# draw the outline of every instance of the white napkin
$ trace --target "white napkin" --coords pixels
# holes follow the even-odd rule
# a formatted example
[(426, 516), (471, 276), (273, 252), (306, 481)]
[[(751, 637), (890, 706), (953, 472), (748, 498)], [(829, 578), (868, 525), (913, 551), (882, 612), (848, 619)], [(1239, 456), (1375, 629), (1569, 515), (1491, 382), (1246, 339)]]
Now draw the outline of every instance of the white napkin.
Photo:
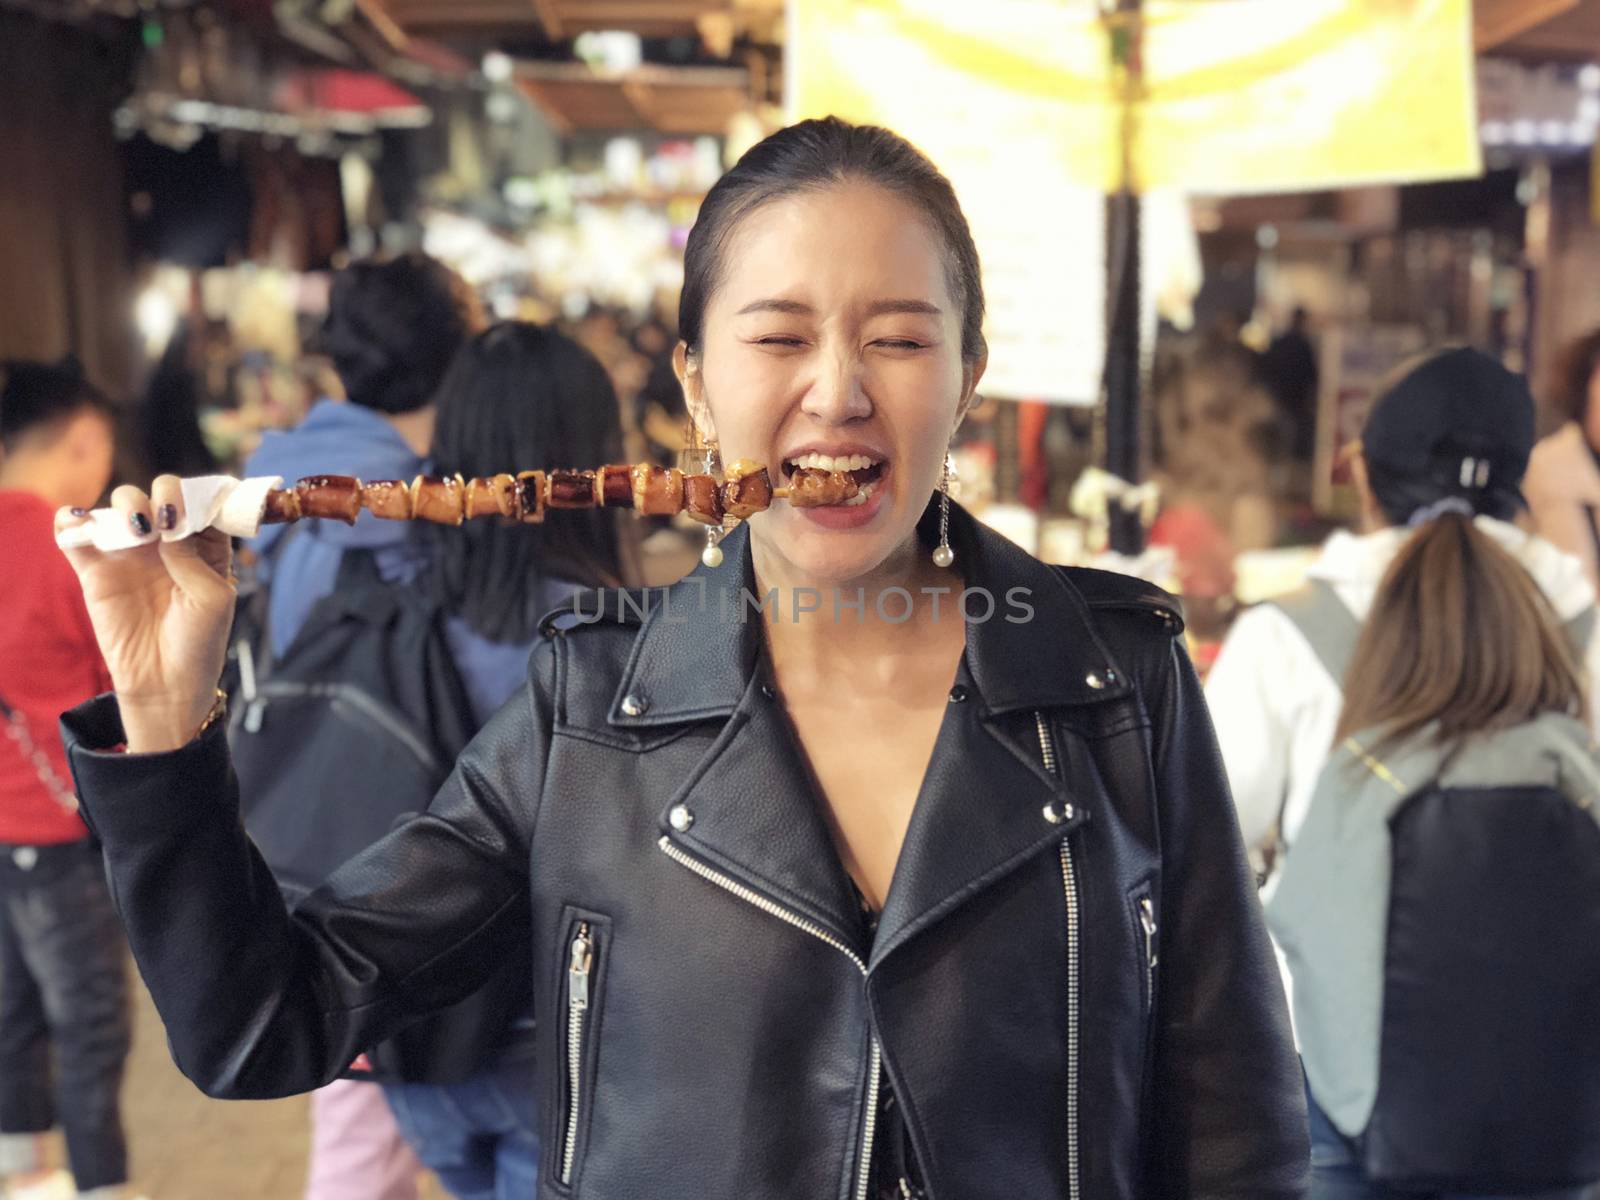
[(93, 509), (86, 523), (59, 531), (56, 541), (62, 549), (92, 547), (102, 551), (123, 550), (160, 541), (175, 541), (213, 527), (233, 537), (250, 538), (259, 532), (268, 492), (282, 486), (282, 476), (258, 477), (241, 480), (219, 475), (181, 479), (184, 515), (172, 531), (153, 531), (141, 537), (134, 532), (125, 513), (112, 509)]

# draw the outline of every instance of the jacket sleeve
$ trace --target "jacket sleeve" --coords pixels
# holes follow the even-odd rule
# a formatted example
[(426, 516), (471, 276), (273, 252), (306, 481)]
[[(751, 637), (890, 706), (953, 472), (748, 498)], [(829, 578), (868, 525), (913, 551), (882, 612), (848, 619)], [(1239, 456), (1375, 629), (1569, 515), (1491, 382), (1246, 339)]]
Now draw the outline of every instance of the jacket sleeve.
[(534, 652), (529, 688), (497, 714), (465, 751), (428, 810), (345, 864), (291, 912), (241, 824), (238, 790), (220, 723), (192, 744), (170, 753), (132, 756), (111, 750), (123, 737), (113, 697), (103, 697), (64, 716), (63, 730), (85, 814), (103, 845), (109, 879), (138, 966), (160, 1012), (178, 1068), (208, 1095), (226, 1098), (270, 1098), (310, 1090), (332, 1080), (361, 1053), (411, 1021), (471, 995), (507, 957), (508, 940), (526, 933), (528, 834), (538, 804), (550, 731), (551, 646), (542, 642)]
[(1240, 837), (1211, 725), (1195, 673), (1180, 643), (1174, 641), (1165, 682), (1146, 692), (1155, 738), (1154, 756), (1163, 860), (1155, 1064), (1152, 1169), (1156, 1195), (1174, 1198), (1288, 1198), (1302, 1195), (1308, 1183), (1309, 1155), (1305, 1095), (1279, 972)]

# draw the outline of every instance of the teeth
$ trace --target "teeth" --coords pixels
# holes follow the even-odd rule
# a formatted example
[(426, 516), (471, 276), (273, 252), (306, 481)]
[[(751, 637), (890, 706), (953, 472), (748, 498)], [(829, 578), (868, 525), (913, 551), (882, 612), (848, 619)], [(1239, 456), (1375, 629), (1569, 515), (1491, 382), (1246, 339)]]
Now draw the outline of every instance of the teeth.
[(815, 453), (809, 453), (788, 461), (796, 468), (817, 469), (828, 471), (850, 471), (867, 469), (881, 461), (864, 455), (833, 456)]
[(877, 483), (873, 482), (861, 487), (856, 495), (840, 503), (839, 507), (850, 507), (859, 506), (867, 502), (877, 487)]

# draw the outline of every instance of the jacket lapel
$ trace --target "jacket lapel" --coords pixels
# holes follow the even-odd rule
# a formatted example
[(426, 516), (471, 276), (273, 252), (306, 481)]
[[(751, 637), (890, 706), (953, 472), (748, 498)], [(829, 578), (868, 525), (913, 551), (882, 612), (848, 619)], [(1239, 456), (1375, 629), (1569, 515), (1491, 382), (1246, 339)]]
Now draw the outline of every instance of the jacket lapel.
[(746, 527), (741, 526), (724, 539), (724, 562), (719, 568), (701, 568), (651, 605), (607, 717), (613, 727), (641, 729), (727, 718), (708, 751), (660, 810), (661, 830), (676, 846), (739, 885), (818, 926), (848, 946), (862, 949), (863, 926), (853, 891), (819, 807), (818, 792), (792, 730), (762, 668), (760, 615), (744, 608), (740, 589), (755, 594)]
[[(1044, 564), (951, 505), (951, 534), (970, 587), (986, 588), (997, 600), (996, 615), (986, 622), (969, 622), (961, 677), (971, 693), (968, 701), (947, 710), (899, 858), (873, 949), (874, 967), (912, 936), (957, 908), (982, 888), (1064, 838), (1093, 815), (1094, 789), (1062, 766), (1072, 759), (1056, 746), (1057, 770), (1047, 770), (1034, 714), (1065, 707), (1107, 703), (1128, 697), (1132, 685), (1097, 635), (1083, 599), (1059, 571)], [(1032, 612), (1025, 621), (1004, 618), (1023, 606)]]
[(1038, 746), (1018, 745), (971, 703), (951, 706), (946, 715), (913, 814), (881, 918), (870, 965), (873, 969), (908, 939), (957, 908), (979, 890), (1059, 841), (1090, 816), (1084, 804), (1074, 800), (1064, 783), (1045, 770)]
[[(815, 785), (780, 705), (763, 692), (759, 676), (752, 679), (736, 711), (713, 745), (663, 811), (663, 829), (679, 847), (738, 883), (819, 926), (846, 945), (863, 952), (863, 924), (853, 891), (822, 814)], [(692, 816), (692, 824), (680, 832), (670, 814), (681, 804)]]

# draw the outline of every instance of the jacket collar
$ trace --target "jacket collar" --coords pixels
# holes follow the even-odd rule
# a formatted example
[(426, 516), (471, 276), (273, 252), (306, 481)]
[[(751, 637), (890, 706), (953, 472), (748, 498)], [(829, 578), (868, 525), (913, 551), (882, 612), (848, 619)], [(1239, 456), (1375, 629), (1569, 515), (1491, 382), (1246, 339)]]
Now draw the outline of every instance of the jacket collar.
[[(994, 600), (992, 617), (968, 622), (966, 662), (986, 716), (1018, 710), (1092, 703), (1126, 696), (1130, 685), (1095, 631), (1085, 602), (1060, 570), (1045, 565), (952, 503), (949, 528), (959, 574), (968, 589), (982, 589)], [(716, 568), (701, 567), (675, 586), (647, 595), (643, 623), (611, 705), (608, 720), (613, 726), (641, 728), (730, 716), (737, 708), (762, 653), (759, 622), (773, 617), (758, 611), (747, 527), (740, 526), (723, 541), (724, 563)], [(918, 529), (930, 547), (937, 536), (937, 506), (931, 504)], [(970, 602), (973, 615), (982, 616), (986, 603), (975, 595)]]

